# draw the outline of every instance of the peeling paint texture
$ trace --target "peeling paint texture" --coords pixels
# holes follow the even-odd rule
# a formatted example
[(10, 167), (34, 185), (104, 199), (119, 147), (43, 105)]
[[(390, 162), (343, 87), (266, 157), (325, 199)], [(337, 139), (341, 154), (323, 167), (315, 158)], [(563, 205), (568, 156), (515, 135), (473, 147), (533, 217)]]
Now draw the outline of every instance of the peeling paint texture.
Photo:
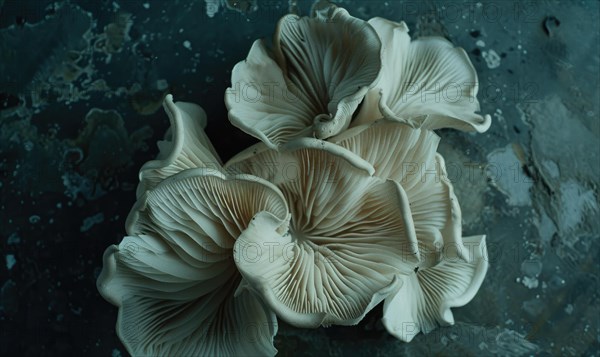
[[(127, 356), (114, 331), (116, 310), (99, 296), (95, 286), (105, 247), (120, 240), (129, 208), (134, 204), (139, 166), (157, 155), (156, 142), (162, 139), (169, 122), (160, 109), (164, 95), (171, 92), (177, 100), (199, 103), (208, 114), (207, 134), (225, 161), (254, 140), (229, 124), (223, 98), (233, 66), (245, 57), (254, 38), (270, 37), (279, 18), (290, 10), (306, 15), (313, 0), (94, 1), (0, 0), (0, 241), (4, 263), (0, 265), (0, 355), (68, 355)], [(410, 344), (389, 337), (380, 321), (381, 307), (374, 309), (358, 326), (298, 330), (281, 322), (275, 344), (281, 356), (314, 355), (480, 355), (525, 356), (534, 355), (597, 356), (600, 349), (600, 212), (599, 201), (600, 165), (600, 45), (599, 1), (468, 1), (338, 0), (353, 15), (367, 19), (376, 16), (406, 22), (413, 36), (444, 36), (467, 52), (478, 73), (481, 113), (493, 115), (491, 130), (479, 135), (440, 129), (441, 149), (463, 213), (463, 234), (486, 234), (491, 267), (479, 292), (467, 307), (454, 309), (455, 325), (416, 336)]]

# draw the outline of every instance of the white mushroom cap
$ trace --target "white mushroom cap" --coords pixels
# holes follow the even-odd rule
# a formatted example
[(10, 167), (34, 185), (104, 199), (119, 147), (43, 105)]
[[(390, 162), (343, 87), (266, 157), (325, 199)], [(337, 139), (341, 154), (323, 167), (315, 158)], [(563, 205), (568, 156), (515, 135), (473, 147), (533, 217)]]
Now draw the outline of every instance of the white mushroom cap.
[[(273, 232), (278, 223), (269, 223), (268, 217), (260, 217), (236, 240), (237, 265), (251, 290), (261, 295), (270, 308), (288, 323), (301, 327), (315, 327), (321, 325), (352, 325), (358, 323), (367, 312), (395, 289), (398, 284), (397, 275), (410, 274), (418, 265), (417, 248), (409, 204), (404, 190), (397, 183), (370, 176), (373, 169), (366, 161), (339, 146), (316, 139), (303, 138), (293, 141), (276, 151), (268, 149), (264, 144), (256, 146), (226, 164), (226, 169), (234, 168), (267, 179), (275, 184), (286, 198), (291, 214), (289, 234), (278, 235)], [(242, 251), (262, 247), (262, 254), (243, 259)]]
[(404, 124), (383, 119), (370, 124), (355, 127), (329, 140), (358, 155), (373, 165), (375, 176), (400, 182), (409, 200), (421, 259), (418, 269), (411, 274), (399, 277), (403, 282), (396, 292), (385, 299), (383, 323), (390, 333), (407, 343), (419, 332), (427, 333), (439, 325), (448, 325), (454, 322), (450, 308), (465, 305), (473, 298), (480, 286), (487, 270), (486, 250), (484, 236), (469, 237), (463, 238), (461, 230), (461, 211), (451, 184), (447, 177), (444, 160), (436, 151), (439, 137), (430, 130), (414, 129)]
[(276, 316), (254, 295), (246, 291), (235, 292), (243, 282), (233, 260), (233, 249), (236, 239), (247, 227), (252, 218), (259, 213), (268, 214), (286, 227), (288, 219), (288, 209), (284, 198), (275, 186), (257, 177), (246, 175), (224, 176), (219, 160), (203, 131), (207, 121), (201, 108), (190, 103), (173, 103), (171, 95), (166, 97), (164, 105), (172, 123), (172, 131), (167, 136), (168, 140), (159, 144), (161, 150), (158, 159), (145, 165), (140, 174), (139, 198), (126, 221), (128, 236), (117, 246), (108, 247), (104, 255), (104, 267), (97, 281), (98, 291), (109, 301), (120, 308), (116, 331), (131, 355), (274, 355), (273, 338), (277, 330)]
[(437, 264), (438, 257), (445, 245), (447, 249), (450, 244), (459, 255), (462, 251), (461, 210), (451, 184), (447, 177), (444, 160), (436, 151), (440, 138), (431, 130), (415, 129), (401, 123), (382, 119), (373, 123), (352, 128), (329, 140), (357, 155), (374, 166), (374, 176), (398, 182), (403, 188), (409, 200), (419, 247), (421, 261), (420, 268)]
[(104, 256), (104, 266), (97, 283), (99, 291), (109, 301), (120, 308), (116, 331), (131, 355), (274, 355), (273, 338), (278, 328), (275, 317), (254, 294), (243, 291), (234, 298), (234, 294), (242, 279), (233, 262), (233, 247), (237, 238), (256, 214), (268, 214), (282, 225), (286, 225), (288, 213), (284, 199), (275, 187), (257, 177), (241, 176), (227, 178), (222, 175), (206, 175), (202, 169), (190, 169), (170, 177), (143, 195), (134, 208), (135, 214), (130, 215), (129, 235), (117, 246), (109, 247)]
[[(377, 85), (366, 98), (353, 125), (360, 125), (384, 117), (406, 123), (416, 128), (435, 129), (448, 127), (462, 130), (483, 132), (487, 130), (491, 123), (491, 116), (476, 114), (481, 109), (476, 97), (478, 90), (478, 81), (477, 74), (465, 51), (461, 48), (455, 47), (443, 37), (424, 37), (411, 41), (408, 28), (404, 22), (397, 23), (380, 18), (374, 18), (368, 21), (375, 29), (382, 42), (382, 70)], [(372, 110), (378, 105), (380, 110)]]
[(146, 163), (140, 170), (140, 183), (137, 190), (138, 199), (146, 190), (151, 189), (164, 179), (183, 170), (193, 168), (206, 168), (208, 172), (220, 172), (222, 163), (212, 144), (204, 132), (207, 122), (206, 114), (202, 108), (196, 104), (184, 102), (173, 103), (173, 97), (170, 93), (164, 99), (163, 106), (170, 120), (171, 126), (165, 136), (165, 140), (158, 142), (159, 152), (157, 159)]
[(225, 97), (231, 122), (249, 134), (258, 138), (274, 149), (294, 138), (312, 133), (320, 139), (335, 135), (349, 126), (353, 114), (367, 92), (374, 85), (381, 67), (380, 49), (381, 44), (373, 28), (364, 21), (351, 17), (346, 10), (331, 6), (315, 9), (313, 17), (284, 16), (279, 22), (274, 39), (273, 57), (269, 55), (262, 41), (255, 41), (246, 60), (237, 64), (232, 71), (232, 87), (227, 90)]
[(420, 332), (427, 333), (439, 326), (446, 326), (454, 324), (454, 319), (450, 308), (463, 306), (472, 300), (482, 283), (488, 268), (487, 252), (485, 244), (485, 236), (463, 237), (466, 260), (455, 257), (449, 257), (442, 259), (440, 263), (430, 268), (418, 271), (408, 277), (403, 277), (404, 283), (400, 289), (385, 300), (383, 323), (387, 330), (402, 341), (409, 342)]

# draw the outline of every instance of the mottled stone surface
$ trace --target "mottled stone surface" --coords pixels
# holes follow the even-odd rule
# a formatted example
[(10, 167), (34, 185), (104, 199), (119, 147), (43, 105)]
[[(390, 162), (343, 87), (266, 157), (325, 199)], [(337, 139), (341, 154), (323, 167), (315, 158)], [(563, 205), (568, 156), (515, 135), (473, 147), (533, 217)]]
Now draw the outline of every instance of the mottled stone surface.
[[(168, 127), (167, 117), (159, 110), (161, 97), (169, 91), (178, 100), (197, 102), (209, 113), (208, 134), (224, 160), (254, 141), (227, 122), (223, 97), (233, 65), (246, 56), (253, 39), (270, 36), (279, 17), (293, 5), (306, 15), (311, 1), (264, 0), (252, 1), (90, 1), (0, 1), (0, 244), (4, 264), (0, 267), (0, 355), (80, 355), (117, 356), (126, 354), (115, 334), (116, 309), (99, 297), (95, 285), (105, 247), (122, 239), (125, 218), (134, 200), (138, 168), (158, 153), (155, 144)], [(466, 50), (479, 73), (481, 110), (494, 116), (490, 131), (477, 135), (443, 130), (441, 148), (462, 207), (465, 235), (487, 233), (491, 267), (480, 291), (467, 307), (454, 309), (456, 325), (416, 337), (409, 345), (390, 338), (379, 321), (381, 310), (376, 309), (357, 327), (298, 330), (282, 324), (276, 342), (281, 355), (488, 355), (597, 355), (600, 347), (599, 260), (600, 237), (598, 191), (600, 159), (599, 6), (597, 1), (562, 2), (558, 1), (338, 1), (354, 15), (363, 18), (377, 16), (406, 21), (413, 36), (442, 35)]]

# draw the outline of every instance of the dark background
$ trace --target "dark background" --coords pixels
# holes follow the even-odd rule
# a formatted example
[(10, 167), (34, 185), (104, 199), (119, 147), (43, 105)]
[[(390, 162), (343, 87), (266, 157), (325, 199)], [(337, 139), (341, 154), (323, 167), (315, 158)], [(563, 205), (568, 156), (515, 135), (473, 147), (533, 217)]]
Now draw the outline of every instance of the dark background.
[[(168, 91), (178, 100), (196, 102), (206, 110), (209, 120), (207, 132), (223, 161), (255, 141), (229, 124), (223, 99), (233, 65), (245, 57), (254, 39), (272, 36), (277, 20), (288, 11), (288, 0), (237, 1), (239, 11), (222, 6), (209, 18), (205, 1), (132, 1), (92, 1), (0, 0), (0, 275), (0, 355), (127, 355), (114, 332), (117, 310), (100, 297), (95, 287), (104, 248), (122, 239), (125, 219), (134, 201), (139, 167), (157, 154), (156, 144), (169, 125), (159, 103)], [(493, 115), (493, 125), (487, 133), (476, 135), (443, 130), (441, 149), (461, 203), (465, 234), (487, 234), (491, 268), (477, 297), (465, 308), (453, 309), (457, 324), (414, 339), (409, 345), (391, 338), (378, 321), (382, 310), (376, 309), (357, 327), (299, 330), (282, 324), (275, 343), (281, 355), (324, 354), (340, 355), (408, 354), (597, 355), (599, 347), (598, 267), (599, 110), (599, 9), (597, 1), (568, 2), (468, 1), (344, 1), (339, 2), (353, 15), (364, 19), (377, 16), (406, 21), (413, 37), (440, 34), (466, 50), (479, 74), (481, 111)], [(311, 1), (298, 1), (301, 14), (307, 14)]]

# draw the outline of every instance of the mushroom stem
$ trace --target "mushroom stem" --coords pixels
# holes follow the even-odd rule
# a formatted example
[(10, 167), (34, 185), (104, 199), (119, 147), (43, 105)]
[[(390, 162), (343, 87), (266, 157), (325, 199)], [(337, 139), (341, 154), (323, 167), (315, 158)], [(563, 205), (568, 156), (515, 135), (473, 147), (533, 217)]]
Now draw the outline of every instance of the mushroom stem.
[(313, 124), (315, 138), (321, 139), (325, 139), (335, 135), (345, 129), (346, 124), (346, 120), (341, 120), (339, 114), (334, 117), (330, 114), (319, 114), (314, 117)]

